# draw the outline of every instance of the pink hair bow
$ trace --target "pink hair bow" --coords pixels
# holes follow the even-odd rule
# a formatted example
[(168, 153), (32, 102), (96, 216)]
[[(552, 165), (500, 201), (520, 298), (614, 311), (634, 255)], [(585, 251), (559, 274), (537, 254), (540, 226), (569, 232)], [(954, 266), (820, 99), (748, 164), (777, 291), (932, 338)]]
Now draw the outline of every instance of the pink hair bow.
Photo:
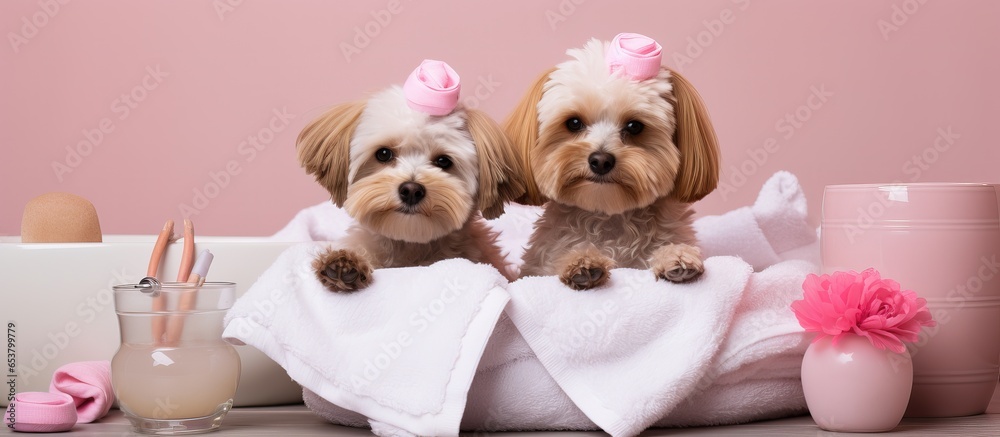
[(410, 108), (432, 115), (438, 116), (445, 115), (453, 111), (458, 102), (460, 87), (460, 77), (448, 64), (442, 61), (430, 60), (424, 60), (409, 76), (403, 86), (403, 92)]
[(662, 47), (654, 40), (646, 36), (634, 33), (620, 33), (614, 37), (608, 50), (605, 59), (612, 74), (619, 72), (624, 76), (639, 81), (651, 78), (657, 75), (660, 69)]

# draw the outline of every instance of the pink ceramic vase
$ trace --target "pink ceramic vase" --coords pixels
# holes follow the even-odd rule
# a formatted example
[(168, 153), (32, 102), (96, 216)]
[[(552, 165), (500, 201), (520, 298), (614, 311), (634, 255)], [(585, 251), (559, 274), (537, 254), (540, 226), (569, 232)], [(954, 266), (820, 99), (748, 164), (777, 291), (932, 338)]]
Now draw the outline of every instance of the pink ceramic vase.
[(825, 430), (841, 432), (878, 432), (889, 431), (898, 425), (906, 409), (912, 388), (913, 374), (912, 360), (908, 352), (899, 353), (875, 348), (867, 338), (852, 334), (845, 334), (834, 344), (831, 338), (827, 337), (811, 344), (804, 355), (801, 372), (804, 394), (810, 414), (819, 427)]

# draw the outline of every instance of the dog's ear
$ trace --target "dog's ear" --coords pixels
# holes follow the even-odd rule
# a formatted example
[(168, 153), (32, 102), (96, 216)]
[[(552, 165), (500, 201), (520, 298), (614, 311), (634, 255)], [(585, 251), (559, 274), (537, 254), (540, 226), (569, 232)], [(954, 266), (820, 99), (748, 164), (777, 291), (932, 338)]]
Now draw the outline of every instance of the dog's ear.
[(475, 144), (479, 165), (479, 183), (478, 204), (483, 216), (488, 219), (496, 218), (504, 212), (504, 202), (514, 201), (525, 194), (523, 177), (524, 171), (510, 141), (496, 122), (482, 111), (467, 108), (467, 127)]
[(314, 175), (317, 181), (331, 193), (334, 203), (342, 207), (347, 195), (350, 154), (349, 146), (357, 122), (366, 105), (362, 101), (342, 104), (331, 109), (307, 125), (300, 133), (296, 142), (298, 158), (301, 165), (310, 174)]
[(513, 147), (524, 173), (525, 191), (524, 195), (515, 200), (519, 203), (530, 205), (541, 205), (546, 199), (542, 196), (532, 173), (531, 160), (532, 151), (537, 145), (539, 135), (538, 104), (543, 94), (545, 85), (555, 68), (552, 68), (541, 75), (527, 92), (506, 120), (503, 127), (506, 133), (513, 143)]
[(704, 197), (716, 188), (719, 179), (720, 155), (717, 138), (706, 107), (699, 94), (688, 80), (672, 69), (668, 69), (673, 89), (673, 101), (676, 120), (676, 125), (673, 141), (678, 146), (681, 156), (681, 165), (675, 180), (675, 187), (671, 195), (681, 202), (692, 203)]

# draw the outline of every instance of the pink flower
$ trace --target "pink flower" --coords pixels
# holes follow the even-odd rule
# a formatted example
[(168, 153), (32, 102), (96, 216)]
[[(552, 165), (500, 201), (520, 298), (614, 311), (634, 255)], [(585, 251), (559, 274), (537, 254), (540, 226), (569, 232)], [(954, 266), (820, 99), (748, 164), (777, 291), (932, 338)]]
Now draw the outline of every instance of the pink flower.
[(906, 349), (903, 343), (917, 341), (922, 326), (936, 326), (926, 306), (926, 300), (918, 297), (913, 291), (901, 290), (899, 283), (890, 279), (882, 279), (876, 269), (868, 269), (862, 272), (835, 272), (831, 275), (808, 275), (803, 284), (804, 298), (792, 303), (792, 309), (800, 323), (807, 332), (815, 332), (819, 334), (814, 341), (830, 335), (836, 343), (842, 335), (849, 332), (866, 337), (879, 349), (889, 349), (900, 354)]

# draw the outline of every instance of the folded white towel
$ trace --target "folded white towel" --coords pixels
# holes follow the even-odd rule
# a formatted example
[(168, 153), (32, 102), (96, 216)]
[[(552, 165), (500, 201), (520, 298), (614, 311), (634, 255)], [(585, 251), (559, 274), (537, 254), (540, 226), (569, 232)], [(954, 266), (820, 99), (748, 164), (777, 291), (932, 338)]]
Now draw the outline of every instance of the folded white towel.
[(752, 265), (758, 271), (778, 262), (790, 259), (805, 259), (818, 264), (818, 242), (816, 228), (807, 224), (807, 207), (804, 193), (796, 177), (789, 172), (779, 171), (766, 181), (762, 187), (754, 205), (733, 210), (722, 215), (702, 217), (694, 222), (700, 248), (705, 256), (734, 255), (739, 256)]
[(330, 293), (317, 280), (310, 266), (312, 259), (326, 244), (296, 244), (284, 252), (227, 314), (224, 338), (254, 346), (281, 365), (297, 383), (339, 406), (376, 421), (420, 435), (457, 435), (472, 379), (484, 348), (510, 295), (503, 289), (507, 281), (492, 267), (458, 259), (442, 261), (426, 268), (382, 269), (375, 271), (372, 285), (357, 294)]
[(531, 277), (522, 279), (510, 285), (511, 304), (507, 313), (550, 375), (581, 410), (602, 429), (613, 436), (625, 436), (637, 434), (673, 410), (677, 404), (690, 395), (716, 356), (752, 272), (746, 263), (730, 256), (706, 259), (704, 275), (697, 281), (681, 285), (657, 280), (649, 271), (621, 269), (614, 272), (606, 288), (580, 293), (561, 285), (556, 277)]
[[(506, 312), (519, 322), (517, 328), (506, 315), (501, 317), (483, 355), (469, 394), (461, 429), (472, 431), (552, 430), (592, 430), (601, 428), (613, 435), (635, 435), (647, 426), (684, 426), (732, 424), (804, 413), (806, 407), (798, 374), (807, 340), (788, 306), (801, 295), (801, 278), (818, 268), (805, 261), (785, 261), (758, 273), (750, 274), (751, 266), (731, 256), (706, 259), (706, 276), (694, 283), (678, 285), (655, 280), (646, 270), (616, 269), (608, 286), (588, 292), (574, 292), (552, 282), (555, 278), (524, 278), (507, 287), (512, 296)], [(308, 407), (331, 422), (351, 426), (369, 426), (364, 417), (342, 409), (307, 391), (304, 395)]]
[[(815, 229), (806, 223), (805, 197), (794, 176), (781, 171), (766, 182), (755, 204), (720, 216), (705, 217), (694, 222), (705, 255), (735, 255), (743, 258), (713, 257), (706, 260), (706, 275), (694, 283), (677, 285), (655, 280), (647, 271), (618, 269), (607, 287), (587, 292), (570, 292), (554, 278), (525, 278), (507, 286), (513, 297), (504, 316), (492, 307), (477, 325), (494, 328), (487, 345), (481, 332), (470, 334), (473, 324), (455, 326), (441, 341), (452, 346), (457, 335), (475, 337), (479, 355), (464, 362), (479, 361), (470, 387), (467, 367), (459, 370), (467, 395), (461, 430), (590, 430), (602, 428), (614, 435), (634, 435), (648, 426), (683, 426), (738, 423), (799, 413), (806, 410), (798, 375), (804, 348), (803, 333), (788, 306), (801, 295), (801, 283), (806, 274), (817, 270), (818, 248)], [(294, 302), (305, 289), (321, 288), (308, 267), (311, 253), (301, 253), (283, 262), (255, 296), (238, 303), (250, 325), (257, 316), (257, 341), (304, 386), (305, 404), (319, 415), (338, 425), (369, 426), (377, 435), (452, 435), (457, 432), (456, 415), (414, 415), (432, 403), (423, 388), (449, 382), (436, 376), (425, 378), (424, 368), (400, 370), (394, 391), (388, 385), (376, 390), (379, 402), (369, 402), (372, 394), (331, 390), (329, 381), (366, 371), (350, 364), (379, 350), (358, 353), (365, 343), (378, 344), (379, 335), (367, 334), (392, 318), (347, 322), (367, 317), (367, 313), (330, 311), (336, 300), (296, 302), (293, 306), (315, 314), (336, 313), (337, 325), (320, 326), (321, 317), (284, 316), (279, 323), (262, 323), (277, 316), (259, 310), (270, 298), (264, 290), (295, 290)], [(336, 240), (353, 221), (328, 201), (303, 211), (274, 238)], [(490, 222), (501, 234), (500, 243), (518, 265), (540, 208), (511, 205), (504, 216)], [(484, 272), (457, 268), (444, 273), (434, 266), (378, 271), (374, 287), (351, 296), (371, 295), (375, 287), (408, 288), (428, 277), (441, 282), (443, 274), (466, 281)], [(398, 290), (383, 289), (378, 311), (399, 314)], [(311, 343), (301, 348), (302, 338), (329, 341), (340, 360), (331, 360)], [(416, 354), (434, 353), (436, 345), (426, 343), (406, 348)], [(316, 336), (315, 332), (337, 332), (359, 337), (348, 342), (337, 336)], [(489, 269), (494, 286), (506, 284), (495, 270)], [(444, 402), (451, 408), (460, 402), (451, 397)], [(285, 362), (298, 366), (295, 374)], [(319, 377), (298, 377), (319, 372)]]
[[(470, 391), (465, 415), (462, 421), (462, 430), (491, 432), (502, 431), (556, 430), (595, 430), (599, 429), (563, 391), (534, 354), (528, 357), (510, 361), (488, 369), (483, 366), (478, 370)], [(512, 323), (506, 320), (506, 324), (516, 333)], [(492, 339), (487, 351), (496, 347)]]
[(752, 275), (720, 350), (706, 374), (697, 385), (698, 389), (666, 417), (656, 422), (656, 426), (684, 426), (730, 424), (781, 417), (805, 412), (805, 404), (799, 375), (803, 355), (809, 340), (790, 308), (791, 301), (801, 298), (801, 284), (806, 274), (818, 272), (818, 265), (806, 261), (792, 260), (779, 263)]

